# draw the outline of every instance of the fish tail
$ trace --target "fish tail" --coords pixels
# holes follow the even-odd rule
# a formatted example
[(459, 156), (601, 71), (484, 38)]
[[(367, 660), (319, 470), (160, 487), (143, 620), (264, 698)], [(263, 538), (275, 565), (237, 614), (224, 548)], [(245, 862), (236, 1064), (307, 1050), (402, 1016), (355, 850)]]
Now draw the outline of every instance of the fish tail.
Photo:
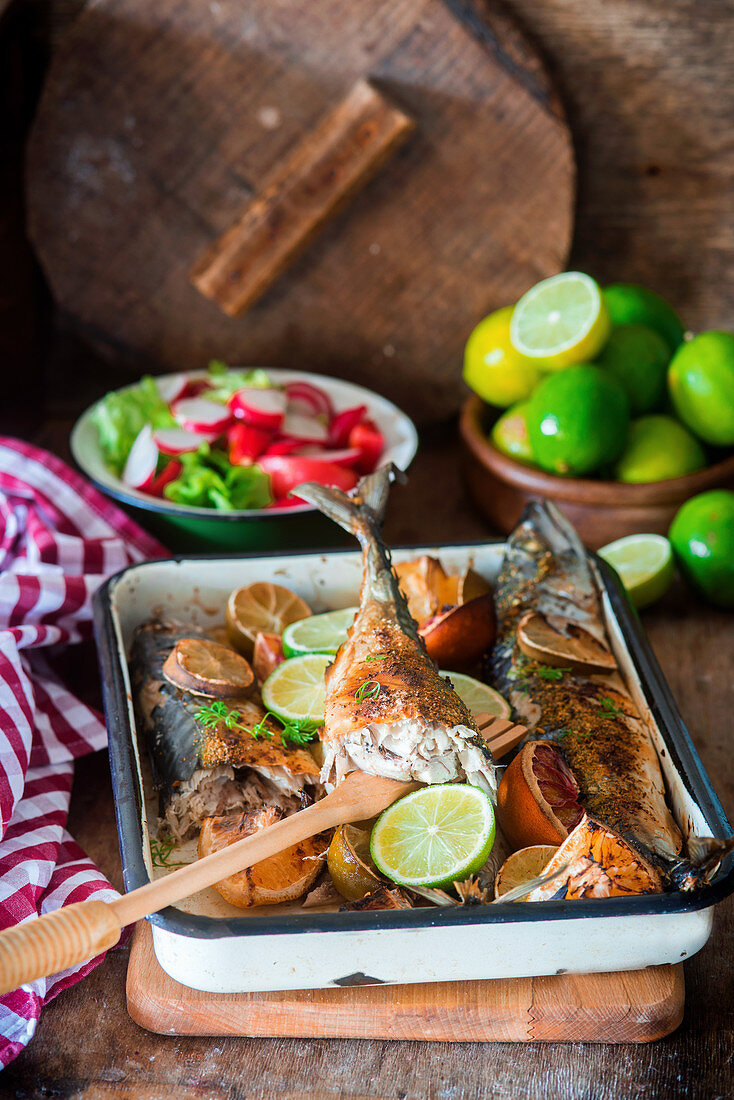
[(358, 539), (363, 546), (375, 538), (383, 521), (391, 483), (402, 474), (393, 463), (389, 463), (361, 479), (350, 495), (339, 489), (325, 486), (315, 482), (304, 483), (293, 490), (294, 495), (315, 505), (320, 511)]
[(734, 850), (734, 836), (723, 839), (708, 837), (690, 837), (687, 843), (688, 858), (679, 862), (670, 873), (675, 884), (683, 891), (695, 890), (709, 883), (716, 872), (722, 860)]

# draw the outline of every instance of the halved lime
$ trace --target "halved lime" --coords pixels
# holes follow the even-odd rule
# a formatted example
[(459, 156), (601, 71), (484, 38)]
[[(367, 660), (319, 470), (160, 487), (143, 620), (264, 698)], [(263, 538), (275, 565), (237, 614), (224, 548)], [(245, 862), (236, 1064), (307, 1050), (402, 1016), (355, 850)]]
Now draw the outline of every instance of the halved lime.
[(515, 350), (535, 361), (542, 370), (559, 370), (574, 364), (593, 360), (607, 341), (611, 328), (607, 308), (598, 285), (590, 276), (580, 272), (565, 272), (542, 281), (530, 289), (516, 305), (510, 324), (510, 338)]
[(478, 870), (486, 861), (494, 844), (495, 830), (494, 812), (489, 796), (479, 788), (466, 784), (441, 784), (422, 788), (397, 801), (381, 814), (372, 832), (370, 850), (373, 861), (380, 872), (396, 883), (407, 886), (445, 886), (464, 879)]
[(479, 714), (488, 714), (502, 718), (509, 718), (511, 711), (510, 705), (499, 692), (482, 682), (466, 674), (442, 670), (439, 674), (450, 679), (456, 692), (467, 707), (474, 718)]
[(280, 718), (286, 720), (301, 720), (321, 724), (324, 718), (325, 698), (324, 674), (332, 658), (324, 654), (306, 654), (285, 661), (274, 670), (263, 685), (261, 694), (265, 707)]
[(666, 537), (656, 534), (635, 534), (616, 540), (596, 552), (616, 570), (633, 604), (639, 609), (647, 606), (663, 596), (670, 586), (674, 570), (671, 544)]
[(308, 653), (335, 654), (346, 638), (348, 628), (352, 625), (357, 608), (351, 607), (308, 617), (288, 625), (282, 635), (283, 650), (286, 657), (293, 657)]

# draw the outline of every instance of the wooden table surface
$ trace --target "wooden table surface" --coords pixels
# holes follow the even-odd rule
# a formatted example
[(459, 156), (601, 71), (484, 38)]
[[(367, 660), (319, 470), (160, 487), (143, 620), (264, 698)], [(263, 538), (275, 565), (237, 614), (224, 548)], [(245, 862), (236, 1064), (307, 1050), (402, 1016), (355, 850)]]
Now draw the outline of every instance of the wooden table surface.
[[(734, 950), (734, 912), (730, 899), (718, 907), (712, 939), (686, 966), (687, 1001), (684, 1024), (671, 1036), (650, 1046), (461, 1044), (335, 1040), (200, 1039), (163, 1037), (142, 1031), (127, 1015), (124, 990), (128, 948), (118, 948), (81, 984), (65, 992), (44, 1011), (35, 1039), (0, 1078), (0, 1095), (26, 1099), (48, 1097), (125, 1100), (272, 1098), (333, 1097), (456, 1100), (473, 1097), (616, 1100), (621, 1097), (725, 1098), (734, 1095), (732, 1064), (734, 1001), (731, 960)], [(731, 716), (734, 711), (734, 615), (701, 606), (678, 586), (643, 617), (661, 665), (730, 819), (734, 818), (734, 764), (731, 753)], [(395, 489), (386, 529), (391, 543), (481, 538), (488, 530), (473, 514), (461, 488), (453, 430), (445, 428), (425, 439), (407, 487)], [(121, 878), (108, 769), (101, 752), (78, 763), (69, 829), (119, 889)], [(34, 438), (63, 452), (63, 424)]]

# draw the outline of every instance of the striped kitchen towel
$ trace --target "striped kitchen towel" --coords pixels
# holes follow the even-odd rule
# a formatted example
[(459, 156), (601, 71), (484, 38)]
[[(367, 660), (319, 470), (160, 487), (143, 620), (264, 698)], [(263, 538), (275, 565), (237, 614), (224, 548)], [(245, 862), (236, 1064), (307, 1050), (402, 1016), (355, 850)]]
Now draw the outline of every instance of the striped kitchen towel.
[[(118, 895), (65, 829), (75, 758), (106, 746), (106, 732), (102, 716), (67, 690), (54, 668), (58, 647), (92, 637), (92, 596), (105, 577), (139, 560), (167, 555), (167, 551), (57, 457), (21, 441), (0, 437), (0, 929), (94, 896), (107, 901)], [(94, 967), (102, 957), (54, 976), (38, 980), (0, 999), (0, 1066), (8, 1064), (32, 1038), (43, 1005)]]

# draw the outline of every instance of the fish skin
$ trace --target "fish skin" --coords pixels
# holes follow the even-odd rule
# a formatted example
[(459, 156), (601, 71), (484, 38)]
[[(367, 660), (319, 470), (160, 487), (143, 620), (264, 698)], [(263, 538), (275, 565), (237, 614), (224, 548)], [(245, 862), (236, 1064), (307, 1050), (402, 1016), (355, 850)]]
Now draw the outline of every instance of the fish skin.
[[(387, 466), (362, 479), (351, 497), (341, 491), (310, 483), (293, 491), (300, 497), (310, 501), (359, 540), (363, 553), (363, 576), (360, 605), (348, 635), (326, 672), (326, 704), (322, 742), (334, 748), (368, 727), (405, 723), (429, 729), (460, 731), (458, 735), (466, 750), (481, 758), (488, 789), (495, 790), (494, 762), (467, 708), (427, 654), (398, 582), (389, 553), (379, 531), (393, 469)], [(380, 754), (391, 757), (389, 775), (398, 778), (421, 778), (409, 764), (379, 745), (373, 755), (360, 765), (365, 770), (381, 767)], [(463, 777), (461, 765), (454, 766), (455, 760), (442, 781)]]
[(684, 840), (666, 802), (664, 781), (650, 733), (619, 674), (600, 676), (564, 671), (561, 680), (545, 679), (543, 665), (526, 657), (517, 645), (516, 630), (519, 619), (529, 609), (543, 613), (557, 630), (575, 622), (606, 644), (598, 587), (587, 554), (573, 529), (552, 504), (531, 501), (508, 542), (496, 589), (498, 634), (492, 659), (493, 682), (509, 699), (521, 719), (533, 729), (533, 735), (557, 740), (580, 786), (580, 803), (594, 816), (618, 832), (642, 853), (651, 855), (670, 874), (680, 858)]

